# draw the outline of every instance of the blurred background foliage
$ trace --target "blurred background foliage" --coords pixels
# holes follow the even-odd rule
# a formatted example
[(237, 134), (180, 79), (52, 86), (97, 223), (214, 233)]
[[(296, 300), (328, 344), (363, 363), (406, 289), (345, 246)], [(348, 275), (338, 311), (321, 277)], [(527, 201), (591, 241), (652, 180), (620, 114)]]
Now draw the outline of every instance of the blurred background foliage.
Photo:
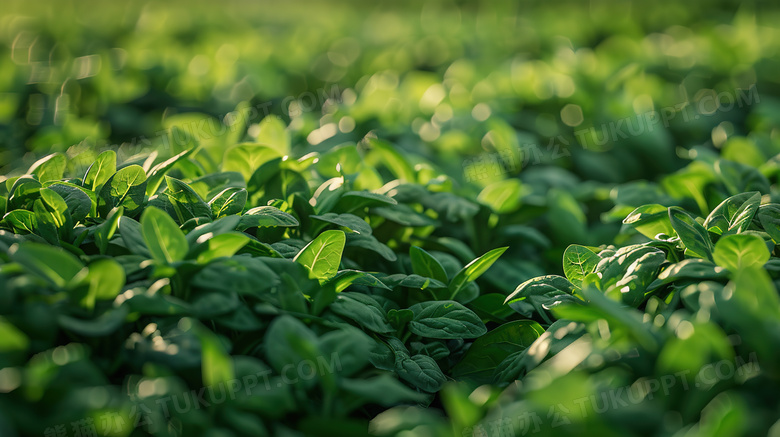
[[(772, 128), (778, 120), (778, 57), (780, 31), (776, 28), (777, 12), (761, 4), (717, 2), (640, 4), (604, 1), (558, 3), (501, 1), (478, 3), (441, 1), (364, 4), (357, 2), (293, 2), (282, 7), (263, 2), (225, 2), (216, 7), (210, 2), (132, 2), (109, 6), (92, 1), (39, 3), (5, 1), (0, 24), (0, 132), (0, 169), (22, 168), (49, 151), (66, 151), (72, 155), (110, 145), (132, 145), (156, 138), (180, 114), (200, 113), (220, 120), (243, 101), (260, 110), (256, 122), (267, 111), (289, 120), (300, 147), (327, 146), (360, 139), (371, 131), (407, 150), (435, 158), (449, 173), (462, 175), (464, 158), (496, 149), (537, 145), (541, 153), (526, 153), (521, 161), (546, 162), (552, 161), (587, 180), (618, 182), (671, 172), (681, 166), (674, 150), (700, 143), (718, 125), (729, 135), (750, 135), (763, 148), (778, 142)], [(624, 119), (623, 132), (632, 119), (638, 123), (648, 111), (679, 107), (721, 92), (730, 93), (756, 85), (761, 106), (718, 112), (694, 121), (672, 116), (668, 129), (643, 128), (639, 135), (601, 141), (603, 124)], [(550, 141), (560, 144), (566, 152), (555, 153)]]

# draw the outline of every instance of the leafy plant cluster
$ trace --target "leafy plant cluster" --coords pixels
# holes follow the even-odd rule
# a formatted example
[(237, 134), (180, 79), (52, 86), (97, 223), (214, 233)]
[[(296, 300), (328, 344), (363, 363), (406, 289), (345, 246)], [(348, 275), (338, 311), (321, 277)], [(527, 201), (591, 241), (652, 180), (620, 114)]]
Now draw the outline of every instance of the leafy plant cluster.
[[(489, 209), (446, 191), (447, 185), (400, 181), (420, 177), (387, 143), (367, 139), (365, 153), (352, 145), (324, 155), (290, 159), (284, 154), (290, 146), (282, 122), (268, 117), (260, 130), (266, 144), (240, 144), (228, 150), (222, 167), (264, 159), (245, 179), (241, 171), (225, 171), (194, 178), (204, 161), (208, 163), (209, 148), (190, 149), (159, 162), (154, 157), (118, 165), (114, 151), (102, 152), (83, 177), (65, 178), (66, 158), (58, 153), (38, 161), (24, 176), (9, 178), (4, 185), (3, 250), (3, 367), (13, 372), (11, 394), (3, 397), (6, 426), (27, 433), (44, 426), (53, 427), (66, 418), (116, 414), (123, 419), (117, 435), (140, 432), (132, 412), (150, 410), (150, 423), (177, 423), (181, 433), (223, 428), (239, 434), (265, 433), (275, 435), (290, 427), (312, 432), (324, 424), (335, 433), (358, 428), (376, 407), (408, 403), (430, 404), (445, 382), (456, 376), (484, 372), (480, 355), (469, 349), (474, 339), (486, 337), (486, 323), (501, 322), (508, 315), (503, 305), (504, 295), (486, 282), (482, 287), (476, 282), (508, 248), (493, 248), (478, 256), (446, 231), (441, 222), (457, 225)], [(212, 387), (248, 377), (266, 369), (274, 371), (267, 389), (221, 403), (209, 398), (215, 409), (161, 410), (160, 398), (187, 392), (187, 388)], [(376, 170), (364, 163), (377, 155), (395, 159), (392, 169), (399, 177), (378, 192), (359, 188), (382, 181)], [(284, 368), (327, 360), (334, 368), (314, 378), (287, 384)], [(504, 325), (504, 335), (521, 334), (531, 340), (544, 331), (537, 322), (518, 321)], [(101, 386), (101, 402), (76, 394)], [(143, 388), (150, 383), (164, 387), (150, 396)], [(150, 427), (164, 435), (175, 431)]]
[(229, 436), (376, 435), (465, 436), (545, 435), (762, 436), (779, 426), (778, 381), (780, 242), (778, 109), (776, 95), (777, 12), (671, 2), (649, 8), (596, 3), (555, 8), (502, 2), (487, 7), (441, 4), (357, 7), (315, 2), (283, 10), (244, 3), (219, 8), (138, 2), (112, 12), (80, 4), (46, 15), (24, 2), (11, 2), (0, 16), (0, 74), (0, 405), (0, 436), (98, 435)]
[[(708, 156), (696, 160), (664, 182), (698, 171), (707, 176), (689, 185), (690, 197), (675, 199), (654, 184), (643, 185), (644, 199), (659, 202), (638, 206), (625, 217), (620, 237), (626, 244), (593, 246), (569, 245), (562, 256), (563, 275), (540, 276), (521, 283), (504, 302), (530, 324), (533, 319), (547, 330), (528, 345), (517, 335), (511, 347), (499, 337), (506, 324), (490, 331), (473, 344), (469, 353), (482, 353), (485, 357), (480, 374), (462, 375), (458, 386), (451, 387), (447, 405), (454, 428), (468, 435), (575, 435), (598, 432), (603, 435), (763, 435), (776, 424), (780, 406), (774, 396), (780, 375), (775, 357), (780, 341), (780, 275), (777, 245), (780, 240), (780, 205), (768, 182), (777, 178), (771, 162), (758, 169)], [(499, 396), (474, 397), (473, 384), (505, 385), (523, 381), (519, 387), (510, 386)], [(700, 198), (709, 212), (701, 216), (677, 205), (692, 202), (694, 198)], [(389, 424), (409, 412), (401, 409), (384, 413)], [(388, 425), (387, 436), (398, 430)], [(435, 416), (420, 420), (435, 423)], [(408, 419), (406, 426), (419, 423)]]
[[(3, 264), (2, 368), (4, 373), (3, 420), (7, 432), (33, 433), (79, 418), (115, 418), (114, 435), (224, 432), (242, 435), (293, 433), (361, 435), (372, 417), (371, 432), (387, 436), (417, 425), (441, 434), (488, 430), (536, 410), (546, 419), (549, 407), (564, 406), (573, 429), (636, 430), (636, 420), (662, 434), (667, 411), (679, 411), (677, 426), (709, 435), (710, 429), (749, 431), (769, 427), (777, 403), (768, 401), (778, 376), (772, 357), (778, 343), (777, 246), (780, 206), (769, 192), (777, 173), (771, 162), (758, 169), (703, 153), (686, 167), (659, 182), (618, 185), (613, 209), (602, 214), (605, 222), (628, 210), (615, 246), (570, 245), (563, 252), (562, 276), (517, 272), (527, 254), (539, 255), (551, 240), (519, 220), (546, 220), (571, 229), (582, 209), (571, 193), (551, 190), (552, 207), (537, 206), (536, 218), (493, 199), (520, 182), (508, 179), (497, 193), (486, 187), (476, 203), (458, 195), (450, 180), (418, 171), (388, 143), (375, 139), (293, 159), (284, 123), (269, 117), (262, 122), (258, 142), (233, 145), (217, 160), (218, 146), (198, 146), (165, 159), (153, 155), (118, 164), (114, 151), (103, 152), (82, 177), (67, 177), (68, 161), (61, 153), (48, 156), (4, 183)], [(662, 396), (646, 396), (628, 412), (617, 409), (604, 416), (573, 403), (638, 381), (681, 374), (690, 379)], [(691, 389), (701, 371), (719, 360), (738, 364), (728, 378)], [(164, 402), (202, 388), (204, 408), (171, 408)], [(476, 256), (462, 239), (517, 242), (509, 247), (492, 247)], [(227, 399), (214, 388), (244, 383), (263, 374), (267, 383), (243, 387)], [(682, 197), (666, 187), (694, 172), (701, 175)], [(448, 422), (426, 409), (412, 415), (401, 404), (439, 407), (448, 412)], [(292, 378), (302, 364), (328, 363), (308, 378)], [(684, 209), (694, 199), (703, 199), (706, 218)], [(501, 387), (517, 380), (530, 382), (518, 393)], [(574, 361), (573, 368), (555, 369), (555, 356)], [(521, 189), (523, 199), (533, 199), (533, 189)], [(579, 346), (580, 357), (568, 356)]]

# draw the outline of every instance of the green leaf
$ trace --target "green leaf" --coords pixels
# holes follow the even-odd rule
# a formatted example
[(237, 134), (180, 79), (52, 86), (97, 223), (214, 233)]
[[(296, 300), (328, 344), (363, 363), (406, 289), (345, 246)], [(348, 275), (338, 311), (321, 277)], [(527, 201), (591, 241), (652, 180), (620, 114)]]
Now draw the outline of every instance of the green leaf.
[(430, 301), (413, 305), (409, 309), (413, 311), (415, 315), (414, 320), (409, 323), (409, 330), (414, 333), (423, 337), (443, 339), (476, 338), (486, 333), (487, 329), (478, 316), (460, 303), (453, 301)]
[(410, 256), (412, 267), (414, 273), (421, 276), (435, 279), (444, 283), (447, 283), (448, 279), (446, 272), (438, 260), (423, 249), (413, 245), (410, 249)]
[(575, 242), (587, 244), (590, 236), (587, 231), (587, 219), (580, 205), (575, 197), (570, 192), (557, 188), (553, 188), (548, 191), (547, 196), (547, 200), (549, 204), (549, 211), (547, 215), (554, 240), (562, 244), (566, 244)]
[(63, 182), (58, 182), (47, 187), (61, 196), (67, 205), (67, 210), (71, 217), (73, 222), (81, 222), (91, 213), (93, 205), (93, 199), (80, 187), (76, 185)]
[(225, 189), (215, 196), (209, 202), (212, 215), (215, 219), (230, 215), (239, 214), (243, 211), (244, 206), (246, 203), (248, 194), (246, 189), (237, 187), (231, 187)]
[(155, 261), (164, 264), (169, 264), (184, 259), (188, 249), (187, 239), (171, 217), (163, 211), (157, 208), (150, 206), (145, 209), (141, 217), (140, 222), (145, 243)]
[(770, 193), (770, 184), (767, 178), (755, 168), (741, 163), (720, 159), (715, 162), (714, 168), (721, 181), (731, 195), (752, 191), (758, 191), (762, 193)]
[(105, 337), (111, 334), (121, 327), (125, 323), (129, 311), (126, 306), (122, 305), (121, 306), (110, 309), (93, 319), (82, 319), (62, 314), (57, 317), (57, 323), (62, 329), (87, 337)]
[(33, 211), (36, 216), (36, 233), (45, 239), (50, 244), (60, 246), (60, 241), (57, 227), (58, 223), (56, 214), (50, 209), (46, 205), (42, 199), (37, 199), (33, 205)]
[(89, 168), (84, 178), (83, 186), (94, 192), (99, 193), (102, 187), (116, 172), (117, 154), (112, 150), (108, 150), (99, 154), (96, 160)]
[(530, 320), (520, 320), (503, 324), (487, 333), (475, 341), (461, 360), (453, 369), (453, 376), (459, 379), (467, 378), (482, 383), (491, 382), (493, 374), (498, 365), (510, 355), (526, 349), (544, 333), (545, 329), (537, 322)]
[(151, 196), (156, 193), (163, 180), (163, 178), (170, 169), (178, 162), (191, 154), (194, 149), (188, 149), (156, 165), (149, 170), (147, 178), (146, 195)]
[(725, 323), (739, 335), (747, 350), (755, 351), (759, 362), (767, 363), (768, 369), (762, 365), (761, 372), (769, 371), (776, 374), (780, 370), (773, 359), (776, 355), (778, 341), (780, 337), (777, 330), (780, 311), (780, 298), (770, 275), (765, 269), (758, 267), (745, 267), (733, 273), (732, 281), (727, 284), (720, 292), (714, 294), (716, 310)]
[(336, 330), (321, 335), (319, 339), (319, 345), (324, 357), (332, 359), (336, 358), (338, 363), (335, 370), (342, 376), (351, 376), (362, 369), (369, 364), (369, 356), (375, 345), (375, 341), (368, 335), (359, 329), (348, 326), (344, 326)]
[(744, 268), (761, 267), (770, 259), (770, 254), (764, 241), (759, 237), (755, 235), (745, 234), (737, 234), (723, 237), (716, 243), (713, 255), (713, 258), (716, 264), (727, 269), (732, 272), (736, 272)]
[(67, 165), (67, 159), (62, 153), (56, 153), (47, 156), (37, 161), (28, 169), (27, 174), (34, 174), (41, 183), (49, 181), (62, 179)]
[(706, 258), (712, 261), (712, 254), (713, 246), (706, 229), (685, 211), (678, 207), (670, 207), (668, 211), (671, 223), (687, 250), (698, 257)]
[(564, 250), (563, 261), (563, 268), (566, 278), (577, 287), (581, 287), (583, 279), (589, 274), (593, 272), (601, 259), (599, 255), (584, 246), (576, 245), (571, 245)]
[(371, 149), (371, 155), (377, 156), (372, 160), (386, 166), (395, 176), (398, 180), (409, 182), (415, 182), (417, 178), (415, 173), (412, 167), (403, 155), (397, 151), (395, 146), (385, 141), (374, 138), (367, 138), (368, 144)]
[(360, 171), (362, 164), (362, 158), (360, 153), (354, 143), (349, 143), (337, 146), (320, 156), (316, 164), (317, 171), (324, 176), (329, 178), (340, 177), (342, 172), (347, 175), (351, 175)]
[(321, 356), (318, 346), (318, 340), (315, 334), (299, 320), (289, 315), (282, 315), (273, 320), (266, 331), (264, 345), (267, 359), (273, 368), (281, 374), (289, 365), (296, 366), (305, 360), (316, 360), (316, 357)]
[(0, 353), (3, 353), (17, 351), (25, 351), (29, 345), (29, 338), (24, 332), (15, 326), (4, 317), (0, 315)]
[(200, 197), (195, 191), (182, 181), (165, 175), (165, 180), (167, 184), (167, 188), (164, 192), (171, 204), (175, 213), (179, 223), (184, 223), (194, 218), (201, 217), (211, 218), (212, 210)]
[(403, 403), (421, 403), (425, 401), (428, 396), (409, 388), (392, 376), (388, 374), (382, 374), (382, 375), (370, 378), (354, 379), (343, 379), (339, 381), (339, 387), (345, 391), (353, 394), (373, 403), (387, 407), (393, 406)]
[[(40, 182), (30, 176), (23, 176), (16, 179), (13, 183), (9, 190), (9, 195), (7, 203), (7, 210), (12, 210), (21, 208), (30, 209), (34, 201), (39, 198), (38, 194), (43, 185)], [(6, 183), (7, 186), (9, 182), (15, 179), (9, 179)]]
[(284, 122), (278, 117), (273, 115), (268, 115), (259, 124), (258, 134), (256, 139), (257, 143), (267, 146), (278, 152), (281, 157), (290, 153), (290, 135)]
[(373, 235), (368, 235), (352, 233), (346, 235), (346, 247), (356, 247), (372, 251), (378, 254), (388, 261), (395, 261), (397, 258), (394, 251), (387, 246), (376, 239)]
[(656, 365), (662, 374), (687, 373), (698, 374), (703, 366), (711, 362), (726, 360), (734, 361), (734, 353), (726, 335), (720, 327), (711, 322), (691, 321), (686, 321), (687, 331), (685, 336), (681, 335), (672, 338), (665, 344), (658, 357)]
[(681, 262), (670, 265), (661, 272), (654, 283), (650, 285), (649, 289), (653, 289), (659, 286), (679, 280), (694, 279), (698, 279), (702, 280), (707, 279), (712, 280), (727, 277), (726, 273), (723, 268), (717, 266), (711, 262), (703, 259), (692, 258), (683, 260)]
[(182, 319), (179, 323), (180, 327), (184, 323), (188, 323), (192, 324), (194, 332), (200, 341), (201, 351), (201, 369), (203, 386), (216, 386), (219, 384), (225, 384), (235, 379), (235, 371), (233, 361), (220, 338), (214, 332), (200, 324), (200, 322), (190, 319)]
[(29, 271), (47, 280), (57, 287), (64, 287), (81, 271), (84, 266), (74, 255), (60, 248), (38, 243), (26, 242), (15, 246), (12, 246), (9, 252), (9, 256), (15, 262), (21, 265)]
[(148, 258), (152, 258), (151, 253), (146, 245), (140, 223), (135, 220), (125, 216), (121, 216), (119, 219), (117, 228), (123, 244), (130, 252)]
[(496, 213), (508, 213), (517, 210), (520, 206), (522, 197), (524, 193), (524, 188), (521, 182), (517, 179), (512, 178), (490, 184), (481, 191), (477, 198), (479, 202), (489, 207)]
[(335, 313), (341, 316), (352, 320), (362, 327), (371, 331), (381, 333), (386, 333), (394, 331), (394, 328), (388, 323), (385, 311), (376, 300), (369, 296), (361, 293), (353, 292), (341, 292), (336, 297), (334, 301), (329, 308)]
[(22, 234), (34, 233), (38, 225), (35, 213), (25, 210), (15, 210), (8, 213), (3, 217), (3, 221), (9, 225), (15, 233)]
[(100, 215), (104, 217), (108, 214), (110, 210), (116, 207), (123, 206), (125, 210), (125, 214), (132, 217), (143, 207), (145, 199), (146, 175), (142, 167), (135, 165), (130, 165), (113, 174), (105, 183), (101, 189), (98, 196), (98, 205), (97, 209)]
[(280, 157), (279, 152), (270, 147), (257, 144), (240, 144), (231, 148), (226, 152), (222, 168), (222, 171), (226, 172), (233, 171), (241, 173), (245, 181), (249, 182), (253, 177), (253, 175), (262, 165)]
[(268, 291), (278, 287), (280, 283), (279, 277), (262, 259), (245, 256), (234, 256), (229, 258), (214, 259), (192, 278), (192, 285), (210, 292), (215, 291), (222, 291), (226, 293), (235, 293), (262, 298), (268, 297)]
[(378, 207), (390, 205), (397, 205), (397, 201), (390, 197), (385, 195), (366, 191), (350, 191), (343, 194), (336, 205), (335, 210), (345, 213), (362, 209), (368, 207)]
[(507, 246), (489, 251), (471, 262), (455, 275), (449, 285), (450, 294), (452, 299), (470, 282), (475, 280), (490, 268), (495, 261), (509, 248)]
[(416, 211), (408, 205), (404, 204), (399, 204), (391, 207), (376, 207), (371, 209), (371, 214), (377, 215), (397, 224), (404, 226), (414, 227), (435, 226), (439, 225), (438, 221), (422, 213)]
[(504, 304), (507, 295), (499, 293), (487, 293), (481, 295), (469, 303), (469, 307), (484, 321), (492, 321), (500, 323), (505, 323), (514, 315), (515, 311), (510, 307)]
[(382, 276), (382, 280), (388, 287), (393, 288), (400, 286), (410, 288), (424, 290), (430, 288), (447, 288), (446, 283), (430, 278), (414, 274), (410, 275), (401, 274), (395, 274), (386, 276)]
[(558, 318), (581, 322), (592, 322), (604, 318), (609, 324), (611, 330), (624, 330), (639, 347), (652, 351), (657, 351), (659, 344), (658, 338), (653, 331), (648, 330), (643, 320), (643, 312), (627, 307), (622, 303), (610, 298), (593, 286), (585, 286), (582, 290), (582, 294), (588, 305), (569, 303), (555, 307), (553, 312)]
[(759, 206), (758, 215), (761, 225), (770, 236), (774, 240), (776, 244), (780, 243), (780, 204), (774, 203)]
[(440, 192), (427, 195), (423, 201), (425, 206), (435, 211), (440, 217), (445, 219), (450, 222), (455, 222), (463, 220), (469, 220), (477, 214), (479, 210), (479, 206), (467, 199), (448, 192)]
[(86, 288), (85, 292), (82, 296), (78, 296), (80, 301), (80, 305), (92, 311), (97, 300), (111, 300), (115, 299), (125, 284), (125, 272), (121, 265), (112, 259), (105, 258), (94, 261), (80, 271), (71, 281), (70, 288), (75, 288), (81, 286)]
[(561, 276), (549, 275), (531, 279), (521, 284), (505, 299), (505, 303), (524, 317), (531, 317), (535, 311), (543, 314), (550, 309), (563, 303), (578, 300), (572, 296), (576, 288), (571, 282)]
[(189, 245), (194, 246), (199, 238), (206, 234), (217, 235), (229, 232), (234, 231), (240, 221), (240, 217), (235, 215), (230, 215), (196, 227), (189, 232), (186, 236)]
[(415, 355), (410, 357), (408, 354), (404, 355), (396, 353), (395, 370), (402, 379), (408, 382), (421, 390), (433, 393), (439, 391), (444, 383), (447, 379), (434, 359), (425, 355)]
[(650, 239), (654, 239), (660, 234), (669, 236), (674, 235), (674, 229), (671, 224), (667, 207), (657, 204), (650, 204), (638, 207), (627, 216), (623, 221), (623, 223), (631, 226), (639, 232)]
[(68, 205), (62, 197), (55, 191), (48, 188), (42, 188), (39, 192), (43, 206), (48, 216), (46, 221), (51, 223), (58, 229), (60, 238), (64, 240), (70, 241), (73, 229), (73, 225), (71, 216), (68, 212)]
[(224, 257), (228, 257), (232, 256), (248, 243), (250, 238), (246, 234), (235, 232), (231, 232), (218, 235), (208, 239), (204, 242), (197, 240), (204, 247), (197, 255), (196, 261), (200, 264), (206, 264), (217, 258)]
[(335, 276), (338, 270), (346, 240), (345, 232), (341, 231), (331, 230), (322, 233), (303, 248), (293, 260), (304, 266), (309, 272), (309, 277), (313, 279), (326, 280)]
[(354, 270), (340, 270), (336, 276), (329, 280), (328, 284), (333, 285), (337, 293), (341, 292), (352, 284), (385, 289), (389, 289), (384, 283), (374, 276), (365, 272)]
[(398, 310), (394, 309), (390, 309), (387, 314), (388, 322), (397, 330), (401, 330), (410, 322), (414, 319), (414, 311), (407, 309), (402, 309)]
[(347, 228), (351, 231), (363, 235), (372, 235), (372, 228), (365, 220), (355, 215), (347, 213), (343, 214), (329, 213), (321, 215), (311, 215), (310, 218), (333, 224)]
[(272, 206), (260, 206), (249, 210), (242, 215), (236, 230), (241, 231), (254, 227), (294, 227), (300, 224), (295, 217)]
[(648, 287), (656, 277), (661, 266), (666, 261), (666, 254), (658, 248), (642, 245), (634, 245), (621, 248), (611, 256), (603, 258), (595, 270), (599, 274), (600, 288), (605, 291), (609, 291), (620, 296), (620, 300), (628, 305), (636, 307), (643, 301)]
[(119, 220), (123, 215), (123, 207), (120, 207), (112, 209), (107, 216), (105, 221), (96, 227), (95, 232), (95, 242), (98, 247), (101, 254), (105, 254), (107, 250), (109, 241), (113, 236), (117, 228)]
[(719, 204), (708, 216), (703, 225), (707, 229), (716, 233), (725, 235), (729, 233), (740, 233), (746, 230), (749, 226), (759, 207), (761, 200), (761, 195), (758, 191), (739, 194), (728, 198)]

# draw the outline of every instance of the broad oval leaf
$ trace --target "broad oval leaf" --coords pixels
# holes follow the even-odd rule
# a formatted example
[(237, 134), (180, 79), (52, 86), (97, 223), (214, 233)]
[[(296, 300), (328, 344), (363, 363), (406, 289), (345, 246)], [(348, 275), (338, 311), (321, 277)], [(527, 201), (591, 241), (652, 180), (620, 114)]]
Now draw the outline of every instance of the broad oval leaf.
[(90, 166), (85, 175), (83, 183), (84, 187), (88, 188), (92, 191), (98, 193), (102, 187), (111, 177), (116, 172), (117, 154), (112, 150), (108, 150), (99, 154), (94, 163)]
[(488, 332), (485, 325), (475, 313), (456, 301), (430, 301), (416, 304), (409, 308), (415, 314), (414, 318), (409, 324), (409, 330), (414, 333), (423, 337), (443, 339), (476, 338)]
[(143, 212), (140, 222), (144, 240), (149, 251), (156, 262), (167, 264), (183, 260), (188, 250), (188, 246), (187, 239), (177, 225), (169, 215), (163, 211), (155, 207), (149, 206)]
[(27, 173), (35, 175), (41, 183), (53, 180), (59, 180), (63, 178), (63, 175), (67, 165), (67, 158), (62, 153), (54, 153), (43, 158), (37, 161), (28, 169)]
[(47, 187), (60, 195), (67, 205), (68, 212), (74, 222), (81, 222), (89, 215), (92, 210), (94, 200), (82, 188), (75, 185), (63, 182), (58, 182)]
[(765, 231), (776, 243), (780, 243), (780, 204), (774, 203), (759, 206), (758, 215), (757, 213), (760, 222)]
[(448, 282), (448, 278), (446, 272), (440, 262), (425, 250), (416, 246), (412, 246), (410, 249), (410, 256), (412, 267), (414, 273), (421, 276), (435, 279), (444, 283)]
[(58, 287), (63, 287), (67, 284), (81, 271), (84, 266), (79, 259), (69, 252), (60, 248), (38, 243), (30, 242), (12, 246), (9, 251), (9, 255), (11, 259), (33, 273), (47, 280)]
[(419, 389), (427, 392), (434, 393), (440, 390), (442, 386), (447, 379), (434, 359), (426, 355), (422, 355), (418, 354), (410, 357), (409, 355), (402, 356), (396, 355), (395, 368), (396, 373), (404, 380), (410, 383)]
[(9, 225), (15, 233), (22, 234), (35, 233), (37, 226), (37, 220), (36, 215), (31, 211), (23, 210), (15, 210), (8, 213), (3, 217), (3, 221)]
[(675, 233), (670, 221), (667, 207), (657, 204), (649, 204), (638, 207), (627, 216), (622, 222), (632, 227), (645, 236), (651, 239), (655, 239), (659, 234), (670, 235)]
[(248, 256), (232, 256), (234, 257), (214, 259), (194, 276), (191, 281), (193, 286), (212, 292), (217, 291), (228, 293), (235, 293), (262, 298), (268, 297), (269, 291), (280, 285), (280, 277), (261, 259)]
[(596, 253), (584, 246), (574, 244), (567, 247), (563, 256), (563, 268), (566, 278), (574, 285), (580, 287), (584, 278), (589, 274), (593, 272), (601, 259)]
[(303, 248), (293, 260), (303, 265), (309, 272), (309, 277), (313, 279), (326, 280), (335, 276), (338, 270), (346, 240), (344, 232), (333, 230), (331, 231), (325, 231)]
[(331, 304), (329, 308), (336, 314), (354, 321), (362, 327), (371, 331), (381, 333), (386, 333), (394, 331), (393, 327), (388, 323), (385, 311), (377, 301), (370, 296), (356, 292), (341, 292)]
[(167, 187), (164, 192), (172, 206), (179, 223), (184, 223), (196, 217), (204, 217), (211, 218), (212, 212), (211, 208), (206, 204), (194, 190), (182, 181), (169, 176), (165, 176)]
[(745, 268), (762, 267), (770, 258), (770, 254), (763, 239), (755, 235), (745, 234), (723, 236), (716, 244), (713, 257), (716, 264), (727, 269), (733, 273)]
[(125, 208), (125, 214), (129, 216), (133, 216), (142, 208), (145, 198), (146, 175), (142, 167), (138, 165), (130, 165), (114, 173), (105, 183), (101, 189), (98, 196), (98, 211), (103, 218), (108, 214), (110, 210), (121, 205)]
[(88, 309), (93, 310), (96, 300), (113, 300), (118, 295), (125, 283), (125, 272), (121, 265), (113, 259), (107, 258), (103, 258), (93, 262), (79, 272), (71, 281), (70, 288), (75, 289), (80, 285), (87, 289), (83, 296), (79, 296), (80, 304)]
[(481, 203), (489, 207), (496, 213), (508, 213), (517, 210), (520, 206), (521, 202), (521, 198), (524, 194), (524, 187), (518, 179), (512, 178), (490, 184), (483, 189), (478, 196), (477, 200)]
[(201, 243), (202, 249), (198, 251), (196, 261), (200, 264), (206, 264), (214, 259), (222, 257), (228, 257), (232, 256), (248, 243), (250, 238), (246, 234), (235, 232), (229, 232), (208, 238), (203, 241), (199, 238), (197, 243)]
[(468, 350), (462, 359), (453, 369), (453, 376), (459, 379), (466, 378), (483, 383), (491, 382), (493, 374), (498, 365), (510, 355), (526, 349), (544, 333), (545, 329), (537, 322), (530, 320), (519, 320), (506, 323), (492, 330), (476, 340)]
[(358, 247), (364, 249), (369, 250), (378, 254), (388, 261), (395, 261), (397, 258), (395, 252), (386, 245), (377, 240), (373, 235), (367, 235), (354, 233), (346, 234), (346, 247)]
[(215, 196), (208, 202), (211, 209), (212, 215), (215, 219), (230, 215), (239, 214), (242, 212), (247, 200), (248, 194), (246, 189), (237, 187), (231, 187), (225, 189)]

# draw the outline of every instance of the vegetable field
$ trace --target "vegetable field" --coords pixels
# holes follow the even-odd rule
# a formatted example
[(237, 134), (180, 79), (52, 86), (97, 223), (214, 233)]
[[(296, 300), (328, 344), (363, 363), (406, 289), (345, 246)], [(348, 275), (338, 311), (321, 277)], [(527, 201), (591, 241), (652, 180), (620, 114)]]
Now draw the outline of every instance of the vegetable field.
[(770, 3), (592, 2), (338, 2), (126, 2), (5, 0), (0, 16), (0, 437), (269, 436), (589, 436), (718, 437), (780, 435), (780, 25), (780, 10)]

